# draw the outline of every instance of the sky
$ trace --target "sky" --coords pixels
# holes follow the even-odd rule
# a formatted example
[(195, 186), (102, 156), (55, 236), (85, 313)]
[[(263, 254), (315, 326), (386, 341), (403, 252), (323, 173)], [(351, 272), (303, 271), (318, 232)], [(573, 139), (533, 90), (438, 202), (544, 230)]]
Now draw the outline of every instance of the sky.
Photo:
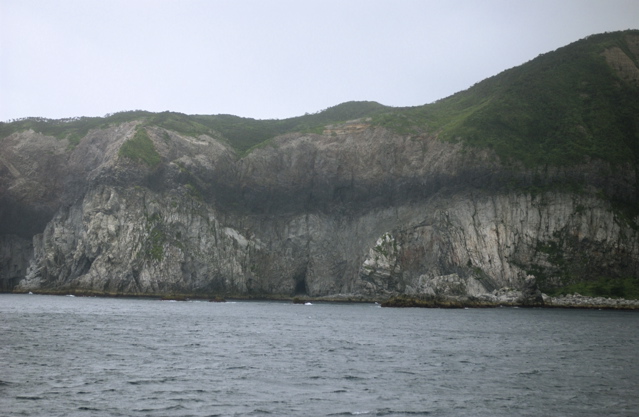
[(260, 119), (281, 119), (316, 112), (350, 100), (376, 101), (389, 106), (413, 106), (429, 103), (466, 89), (484, 79), (592, 34), (639, 28), (639, 0), (233, 0), (0, 0), (0, 121), (29, 117), (61, 118), (104, 115), (125, 110), (172, 111), (190, 114), (229, 114)]

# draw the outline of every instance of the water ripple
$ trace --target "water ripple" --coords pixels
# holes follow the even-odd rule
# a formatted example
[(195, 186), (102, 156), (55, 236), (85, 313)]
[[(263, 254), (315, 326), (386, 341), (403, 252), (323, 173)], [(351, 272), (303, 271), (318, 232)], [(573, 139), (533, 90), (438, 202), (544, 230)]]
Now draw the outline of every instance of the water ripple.
[(635, 360), (639, 336), (639, 314), (626, 312), (517, 309), (463, 310), (382, 309), (372, 305), (316, 304), (307, 309), (286, 303), (263, 302), (211, 303), (170, 303), (148, 300), (81, 298), (0, 294), (0, 354), (2, 413), (8, 416), (40, 416), (45, 409), (50, 416), (170, 416), (289, 415), (444, 416), (631, 415), (639, 406), (639, 363)]

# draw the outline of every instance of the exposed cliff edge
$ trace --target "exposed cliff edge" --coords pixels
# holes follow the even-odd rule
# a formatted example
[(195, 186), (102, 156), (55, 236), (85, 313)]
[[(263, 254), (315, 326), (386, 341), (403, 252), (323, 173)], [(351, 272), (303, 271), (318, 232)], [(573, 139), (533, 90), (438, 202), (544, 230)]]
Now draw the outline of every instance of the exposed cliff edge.
[[(571, 156), (571, 163), (540, 163), (506, 154), (502, 142), (478, 143), (477, 119), (494, 104), (451, 106), (471, 93), (463, 92), (435, 108), (391, 109), (376, 105), (342, 107), (355, 120), (339, 120), (337, 107), (317, 115), (264, 125), (240, 119), (140, 113), (121, 114), (102, 120), (3, 124), (0, 145), (0, 276), (2, 290), (144, 295), (183, 294), (282, 297), (302, 296), (381, 300), (395, 296), (495, 298), (506, 287), (528, 294), (518, 304), (544, 303), (529, 277), (544, 291), (558, 291), (581, 284), (618, 285), (639, 280), (639, 198), (638, 193), (639, 115), (624, 115), (617, 136), (625, 148), (618, 159), (612, 151), (598, 158), (592, 154), (602, 129), (586, 123), (566, 147), (574, 147), (588, 135), (592, 149)], [(614, 35), (619, 47), (597, 55), (610, 69), (606, 76), (623, 97), (637, 91), (632, 64), (638, 69), (637, 32)], [(273, 133), (267, 138), (236, 133), (253, 123)], [(455, 123), (444, 124), (436, 109), (451, 110)], [(548, 138), (549, 154), (556, 151)], [(485, 137), (495, 134), (492, 124)], [(458, 118), (463, 106), (466, 119)]]

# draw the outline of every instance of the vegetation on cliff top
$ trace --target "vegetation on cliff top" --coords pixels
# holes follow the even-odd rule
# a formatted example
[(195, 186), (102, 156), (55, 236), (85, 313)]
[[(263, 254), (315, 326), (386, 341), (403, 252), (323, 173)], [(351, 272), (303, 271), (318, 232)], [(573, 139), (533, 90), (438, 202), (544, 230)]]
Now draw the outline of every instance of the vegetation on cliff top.
[(454, 141), (461, 140), (468, 145), (491, 148), (504, 160), (514, 159), (530, 166), (545, 164), (560, 165), (581, 162), (584, 157), (600, 158), (612, 162), (631, 162), (639, 160), (639, 84), (622, 80), (606, 60), (602, 53), (611, 48), (620, 48), (639, 68), (639, 52), (630, 43), (639, 43), (639, 30), (591, 36), (549, 53), (541, 55), (527, 63), (487, 79), (466, 90), (432, 104), (397, 111), (376, 117), (376, 123), (403, 133), (425, 131), (438, 132), (441, 138)]
[(66, 138), (75, 144), (92, 129), (100, 129), (126, 122), (140, 121), (142, 126), (155, 126), (190, 136), (208, 135), (224, 140), (241, 154), (262, 143), (276, 136), (292, 132), (314, 132), (321, 133), (325, 125), (343, 122), (354, 119), (371, 116), (389, 111), (390, 108), (375, 102), (346, 102), (319, 112), (281, 120), (259, 120), (229, 115), (189, 115), (173, 112), (154, 113), (140, 110), (120, 112), (102, 117), (85, 117), (55, 120), (40, 118), (27, 118), (7, 123), (0, 122), (0, 139), (13, 133), (31, 129), (37, 132), (62, 139)]
[(566, 295), (576, 293), (586, 296), (595, 297), (605, 297), (629, 299), (639, 299), (639, 277), (625, 277), (619, 278), (601, 277), (595, 280), (576, 282), (576, 283), (549, 291), (548, 294), (553, 296), (562, 295)]
[(338, 105), (317, 113), (280, 120), (258, 120), (228, 115), (186, 115), (172, 112), (154, 113), (142, 111), (121, 112), (104, 117), (84, 117), (75, 119), (53, 120), (30, 118), (0, 124), (0, 137), (5, 137), (14, 132), (30, 129), (69, 140), (74, 145), (91, 129), (134, 120), (192, 136), (206, 134), (226, 140), (240, 155), (276, 136), (291, 132), (321, 132), (325, 125), (371, 116), (372, 123), (405, 134), (428, 132), (436, 133), (444, 140), (461, 141), (470, 146), (491, 148), (504, 160), (520, 161), (529, 166), (544, 164), (561, 165), (582, 162), (586, 157), (600, 158), (613, 163), (639, 161), (639, 83), (622, 79), (603, 55), (604, 51), (617, 47), (639, 68), (638, 29), (591, 36), (554, 51), (541, 55), (525, 64), (505, 71), (481, 82), (468, 89), (434, 103), (410, 108), (390, 108), (374, 102), (351, 102)]

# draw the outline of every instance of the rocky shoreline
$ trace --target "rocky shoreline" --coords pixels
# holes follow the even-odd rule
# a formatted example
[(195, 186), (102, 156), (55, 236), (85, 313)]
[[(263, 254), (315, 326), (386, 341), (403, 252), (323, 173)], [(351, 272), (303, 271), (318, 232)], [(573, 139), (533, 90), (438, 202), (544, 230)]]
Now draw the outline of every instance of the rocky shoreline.
[[(366, 297), (356, 294), (337, 294), (324, 297), (256, 295), (252, 296), (240, 295), (198, 294), (123, 294), (80, 291), (47, 291), (27, 292), (31, 294), (88, 297), (123, 298), (147, 298), (163, 300), (188, 301), (195, 300), (208, 300), (218, 302), (223, 302), (229, 300), (249, 300), (289, 301), (301, 304), (309, 302), (340, 303), (377, 303), (384, 307), (391, 307), (402, 308), (406, 307), (429, 308), (487, 308), (510, 307), (561, 308), (588, 309), (639, 310), (639, 299), (630, 299), (586, 296), (576, 293), (552, 297), (541, 293), (541, 301), (525, 299), (525, 291), (516, 290), (508, 288), (503, 288), (489, 293), (476, 296), (449, 296), (397, 295), (383, 299)], [(12, 291), (16, 294), (28, 294), (23, 291)]]
[(601, 297), (588, 297), (575, 293), (575, 294), (556, 297), (548, 297), (548, 301), (544, 304), (548, 307), (585, 308), (616, 309), (639, 309), (639, 300), (617, 299)]
[(618, 298), (585, 296), (577, 293), (557, 296), (550, 296), (539, 291), (533, 281), (531, 286), (525, 287), (520, 291), (508, 288), (503, 288), (488, 294), (484, 294), (476, 297), (482, 301), (502, 305), (516, 305), (546, 307), (589, 308), (624, 309), (639, 309), (639, 300)]
[(476, 297), (430, 297), (426, 298), (420, 297), (402, 296), (394, 297), (382, 303), (383, 307), (414, 307), (437, 308), (476, 308), (507, 307), (563, 308), (596, 309), (633, 310), (639, 310), (639, 300), (629, 299), (584, 296), (578, 293), (552, 297), (542, 293), (542, 302), (531, 302), (522, 297), (522, 291), (507, 289), (501, 289), (488, 294), (483, 294)]

